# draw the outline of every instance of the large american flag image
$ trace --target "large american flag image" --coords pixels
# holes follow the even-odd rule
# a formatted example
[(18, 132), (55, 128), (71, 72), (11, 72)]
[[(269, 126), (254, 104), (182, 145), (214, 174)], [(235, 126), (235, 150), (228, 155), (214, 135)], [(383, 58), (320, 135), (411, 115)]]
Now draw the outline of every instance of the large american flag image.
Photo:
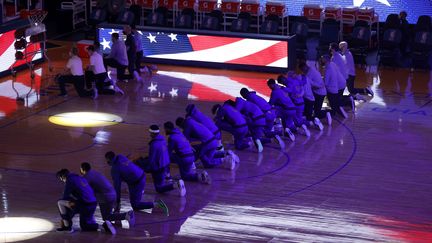
[[(17, 67), (26, 64), (27, 61), (29, 62), (38, 60), (42, 58), (41, 52), (38, 52), (41, 48), (39, 44), (32, 44), (27, 47), (24, 52), (31, 53), (31, 55), (27, 55), (27, 60), (19, 60), (15, 62), (15, 55), (16, 51), (14, 47), (15, 39), (15, 29), (7, 32), (0, 34), (0, 73), (6, 71), (12, 67)], [(29, 41), (29, 38), (26, 40)]]
[[(238, 37), (216, 36), (178, 33), (164, 32), (156, 32), (138, 31), (141, 36), (143, 49), (145, 57), (150, 58), (195, 61), (221, 63), (250, 65), (283, 68), (288, 68), (288, 42), (281, 40), (269, 40)], [(109, 53), (111, 46), (111, 34), (117, 32), (124, 38), (120, 29), (113, 29), (99, 28), (99, 39), (104, 53)]]

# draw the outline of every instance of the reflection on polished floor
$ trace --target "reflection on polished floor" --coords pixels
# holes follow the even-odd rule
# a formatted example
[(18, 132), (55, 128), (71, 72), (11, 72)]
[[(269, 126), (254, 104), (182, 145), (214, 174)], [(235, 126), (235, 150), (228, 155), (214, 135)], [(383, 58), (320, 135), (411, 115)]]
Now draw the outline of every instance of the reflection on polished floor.
[[(10, 76), (0, 80), (0, 242), (28, 240), (44, 242), (76, 241), (91, 242), (112, 242), (148, 240), (159, 242), (208, 241), (281, 242), (432, 242), (432, 190), (430, 136), (432, 132), (432, 73), (421, 71), (411, 73), (407, 70), (388, 70), (358, 69), (357, 86), (371, 85), (376, 95), (363, 103), (358, 103), (355, 113), (349, 112), (349, 119), (335, 121), (330, 128), (326, 123), (323, 133), (313, 129), (311, 138), (299, 136), (294, 144), (286, 140), (287, 146), (283, 152), (274, 145), (265, 146), (264, 152), (260, 155), (252, 149), (239, 152), (241, 163), (233, 172), (221, 169), (211, 169), (212, 185), (186, 183), (188, 196), (181, 198), (172, 194), (156, 194), (149, 174), (144, 198), (149, 200), (161, 198), (167, 202), (171, 213), (167, 218), (158, 210), (137, 213), (137, 225), (129, 230), (127, 223), (118, 227), (118, 235), (112, 236), (102, 233), (84, 233), (62, 234), (54, 231), (60, 219), (55, 204), (62, 192), (62, 185), (53, 175), (59, 169), (65, 167), (78, 173), (80, 163), (86, 161), (109, 177), (109, 169), (103, 158), (104, 152), (111, 150), (126, 154), (146, 154), (149, 140), (147, 129), (150, 124), (160, 124), (184, 114), (185, 105), (192, 102), (209, 115), (212, 104), (237, 96), (240, 88), (246, 86), (265, 96), (270, 96), (264, 81), (276, 74), (165, 66), (160, 66), (156, 74), (146, 77), (143, 83), (130, 82), (120, 84), (126, 95), (101, 96), (96, 100), (78, 98), (71, 88), (67, 99), (59, 98), (52, 82), (52, 75), (43, 64), (37, 72), (36, 78), (33, 83), (26, 72), (19, 73), (15, 83)], [(49, 117), (67, 112), (99, 112), (113, 114), (121, 118), (118, 123), (93, 127), (71, 127), (56, 125), (48, 121)], [(64, 63), (61, 48), (51, 52), (57, 71)], [(124, 188), (122, 211), (129, 208), (126, 192)], [(232, 147), (230, 136), (223, 136), (226, 147)], [(102, 220), (97, 209), (97, 220)], [(178, 172), (173, 164), (172, 173)]]

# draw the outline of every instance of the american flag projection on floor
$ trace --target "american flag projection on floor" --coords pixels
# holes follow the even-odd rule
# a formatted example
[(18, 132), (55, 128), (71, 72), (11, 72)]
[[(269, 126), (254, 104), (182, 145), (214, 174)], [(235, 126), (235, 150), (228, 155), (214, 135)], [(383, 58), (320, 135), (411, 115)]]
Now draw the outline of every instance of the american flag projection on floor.
[[(206, 62), (249, 65), (273, 67), (284, 68), (288, 68), (288, 44), (287, 40), (269, 40), (239, 37), (217, 36), (188, 34), (156, 32), (138, 31), (141, 35), (144, 52), (144, 56), (148, 58), (153, 58), (177, 60)], [(121, 33), (120, 29), (109, 29), (99, 28), (99, 39), (104, 53), (109, 53), (111, 48), (111, 33)], [(120, 38), (124, 38), (124, 35), (120, 34)]]

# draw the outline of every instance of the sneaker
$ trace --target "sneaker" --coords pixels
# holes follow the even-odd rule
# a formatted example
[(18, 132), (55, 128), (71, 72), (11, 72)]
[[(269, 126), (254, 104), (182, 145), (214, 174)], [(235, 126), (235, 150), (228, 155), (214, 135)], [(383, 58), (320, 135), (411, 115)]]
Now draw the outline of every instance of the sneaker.
[(178, 179), (177, 186), (178, 184), (179, 195), (180, 197), (184, 197), (186, 194), (186, 190), (184, 182), (181, 178), (179, 181)]
[(313, 122), (317, 128), (321, 131), (322, 131), (324, 127), (323, 126), (323, 125), (320, 120), (316, 117), (314, 118), (314, 122)]
[(263, 150), (263, 147), (261, 141), (258, 139), (257, 138), (254, 142), (257, 149), (260, 154)]
[(235, 162), (235, 163), (239, 163), (240, 161), (239, 156), (232, 151), (233, 150), (229, 150), (228, 149), (227, 154), (231, 155)]
[(310, 135), (310, 132), (305, 124), (304, 123), (301, 127), (303, 131), (305, 136), (308, 137), (310, 137), (311, 133)]
[(56, 231), (59, 232), (69, 233), (73, 233), (74, 231), (72, 227), (68, 227), (62, 226), (64, 227), (57, 228)]
[(281, 139), (279, 135), (275, 135), (273, 138), (273, 141), (280, 146), (281, 149), (284, 149), (285, 148), (285, 144), (283, 140)]
[(350, 98), (351, 106), (353, 112), (355, 112), (355, 104), (354, 97), (352, 96), (348, 97)]
[(228, 155), (224, 157), (224, 167), (232, 171), (233, 170), (234, 170), (236, 162), (235, 164), (235, 162), (233, 156), (229, 155)]
[(156, 201), (154, 202), (156, 203), (154, 203), (156, 207), (162, 210), (163, 210), (167, 217), (168, 215), (169, 217), (169, 210), (166, 204), (160, 199)]
[(370, 87), (366, 87), (365, 89), (368, 94), (372, 96), (374, 96), (374, 93)]
[(344, 109), (342, 108), (344, 107), (339, 107), (341, 115), (346, 119), (347, 117), (348, 119), (348, 116)]
[(329, 126), (331, 126), (332, 122), (332, 117), (330, 113), (331, 112), (327, 112), (326, 114), (328, 127)]
[(359, 95), (358, 93), (354, 95), (354, 99), (359, 101), (363, 101), (366, 102), (366, 100), (364, 96), (360, 94)]
[(201, 183), (207, 184), (211, 184), (211, 180), (209, 175), (207, 171), (203, 170), (205, 171), (202, 171), (199, 175), (199, 179)]
[(124, 92), (121, 88), (120, 89), (116, 83), (114, 86), (114, 89), (116, 93), (121, 93), (119, 94), (124, 95)]
[(288, 135), (288, 136), (291, 140), (293, 143), (295, 140), (295, 136), (292, 131), (288, 128), (285, 128), (286, 135)]
[(106, 232), (111, 234), (114, 235), (116, 234), (116, 230), (115, 228), (110, 221), (107, 220), (106, 219), (102, 225), (105, 231)]
[(128, 211), (126, 214), (126, 218), (125, 218), (128, 222), (129, 223), (129, 227), (133, 227), (135, 224), (135, 218), (134, 211), (132, 210)]

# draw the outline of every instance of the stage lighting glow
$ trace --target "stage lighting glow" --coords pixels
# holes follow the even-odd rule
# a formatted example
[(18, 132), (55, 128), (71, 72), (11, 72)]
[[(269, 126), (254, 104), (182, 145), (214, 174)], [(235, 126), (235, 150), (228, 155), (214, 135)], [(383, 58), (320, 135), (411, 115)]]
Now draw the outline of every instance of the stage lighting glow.
[(99, 127), (113, 125), (117, 124), (122, 122), (122, 118), (119, 116), (113, 114), (97, 112), (70, 112), (68, 113), (62, 113), (54, 115), (49, 117), (50, 122), (58, 125), (76, 127)]
[(6, 242), (14, 242), (27, 240), (35, 238), (45, 234), (54, 229), (54, 227), (52, 223), (44, 219), (27, 217), (5, 217), (0, 219), (0, 239)]

